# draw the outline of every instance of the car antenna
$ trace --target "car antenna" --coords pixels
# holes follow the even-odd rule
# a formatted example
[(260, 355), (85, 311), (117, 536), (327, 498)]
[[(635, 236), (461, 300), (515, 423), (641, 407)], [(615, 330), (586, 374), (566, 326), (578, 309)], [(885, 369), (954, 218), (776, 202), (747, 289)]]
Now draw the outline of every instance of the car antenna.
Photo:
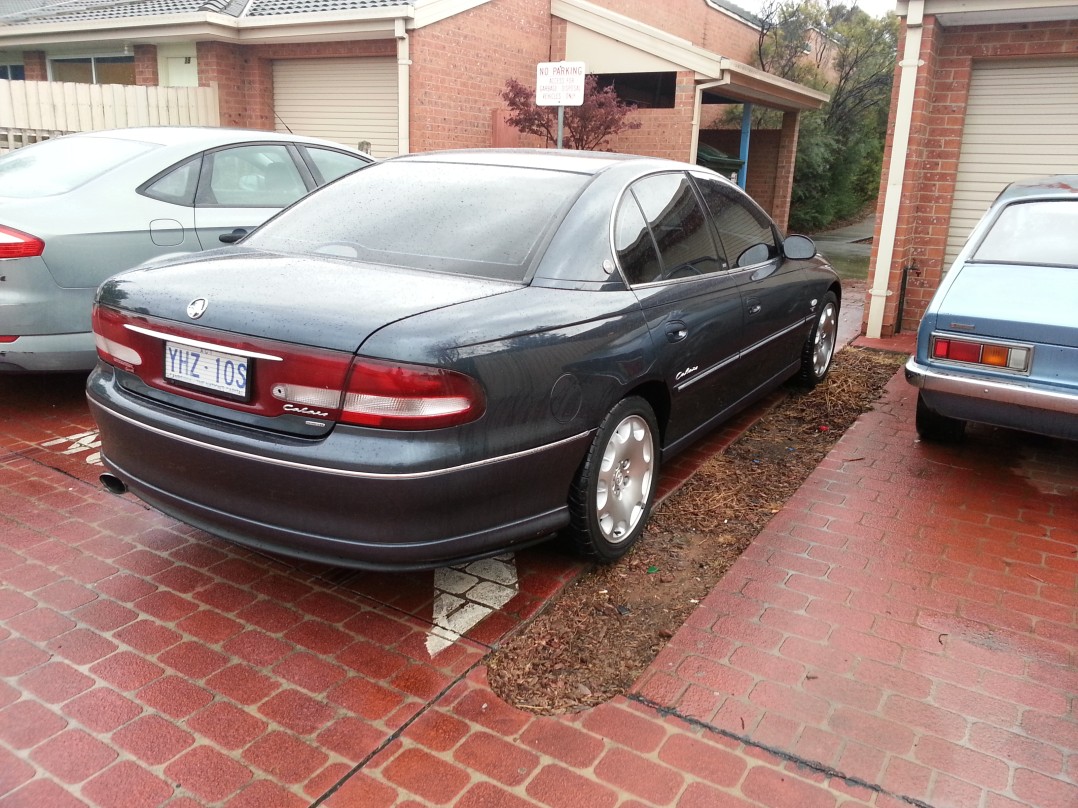
[(278, 114), (274, 110), (274, 116), (285, 128), (289, 134), (294, 134), (290, 128)]

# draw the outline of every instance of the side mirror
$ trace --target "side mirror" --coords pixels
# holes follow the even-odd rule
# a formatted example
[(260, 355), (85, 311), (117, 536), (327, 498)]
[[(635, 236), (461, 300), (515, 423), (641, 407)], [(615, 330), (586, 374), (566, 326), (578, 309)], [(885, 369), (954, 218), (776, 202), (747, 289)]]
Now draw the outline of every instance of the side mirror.
[(807, 260), (816, 256), (817, 252), (814, 242), (810, 238), (800, 235), (791, 235), (784, 240), (783, 245), (783, 252), (786, 258), (793, 260)]

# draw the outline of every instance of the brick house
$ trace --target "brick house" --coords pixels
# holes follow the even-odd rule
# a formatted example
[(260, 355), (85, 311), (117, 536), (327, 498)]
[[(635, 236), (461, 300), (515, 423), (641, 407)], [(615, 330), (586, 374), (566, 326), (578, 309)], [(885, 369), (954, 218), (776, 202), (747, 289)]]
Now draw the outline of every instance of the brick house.
[(1078, 164), (1078, 3), (1073, 0), (899, 0), (897, 12), (901, 23), (900, 57), (894, 85), (865, 320), (865, 333), (872, 338), (915, 329), (946, 268), (953, 261), (976, 221), (999, 192), (1015, 179), (1076, 171)]
[[(316, 135), (352, 145), (365, 141), (376, 156), (437, 149), (522, 144), (516, 132), (505, 127), (501, 92), (509, 77), (533, 85), (537, 62), (564, 60), (585, 62), (588, 71), (615, 83), (620, 95), (638, 103), (642, 128), (622, 133), (611, 145), (612, 149), (694, 161), (701, 141), (748, 160), (742, 181), (781, 224), (787, 220), (800, 111), (822, 107), (827, 95), (749, 67), (759, 33), (752, 15), (722, 0), (430, 0), (14, 0), (15, 10), (0, 15), (0, 78), (173, 86), (217, 86), (222, 124)], [(744, 103), (782, 110), (781, 128), (753, 131), (727, 122), (730, 105)]]

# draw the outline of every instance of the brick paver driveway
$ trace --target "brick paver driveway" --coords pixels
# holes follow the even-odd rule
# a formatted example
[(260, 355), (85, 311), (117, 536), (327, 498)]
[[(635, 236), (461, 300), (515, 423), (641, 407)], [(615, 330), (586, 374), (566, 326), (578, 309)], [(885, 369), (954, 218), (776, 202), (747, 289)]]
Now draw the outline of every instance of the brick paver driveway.
[[(77, 379), (0, 379), (0, 808), (91, 806), (488, 806), (835, 806), (1078, 806), (1078, 556), (1078, 461), (1074, 445), (979, 429), (963, 447), (927, 447), (914, 440), (910, 391), (896, 377), (878, 410), (863, 417), (679, 632), (628, 696), (572, 717), (538, 718), (503, 705), (485, 685), (483, 661), (490, 645), (531, 615), (581, 567), (551, 547), (443, 574), (373, 575), (272, 560), (213, 539), (97, 486), (94, 438)], [(487, 616), (469, 629), (440, 620), (449, 603), (482, 609)]]

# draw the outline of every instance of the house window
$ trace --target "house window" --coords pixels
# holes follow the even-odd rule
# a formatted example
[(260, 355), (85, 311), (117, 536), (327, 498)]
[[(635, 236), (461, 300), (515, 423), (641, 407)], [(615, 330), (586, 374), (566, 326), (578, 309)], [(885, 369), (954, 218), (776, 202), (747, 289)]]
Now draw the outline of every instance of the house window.
[(597, 74), (599, 90), (613, 85), (620, 100), (632, 103), (643, 109), (652, 108), (675, 108), (676, 72), (647, 72), (637, 73)]
[(20, 64), (0, 64), (0, 80), (25, 80), (24, 66)]
[(135, 85), (135, 68), (133, 56), (89, 56), (88, 57), (54, 58), (49, 61), (51, 81), (97, 84), (116, 84)]

